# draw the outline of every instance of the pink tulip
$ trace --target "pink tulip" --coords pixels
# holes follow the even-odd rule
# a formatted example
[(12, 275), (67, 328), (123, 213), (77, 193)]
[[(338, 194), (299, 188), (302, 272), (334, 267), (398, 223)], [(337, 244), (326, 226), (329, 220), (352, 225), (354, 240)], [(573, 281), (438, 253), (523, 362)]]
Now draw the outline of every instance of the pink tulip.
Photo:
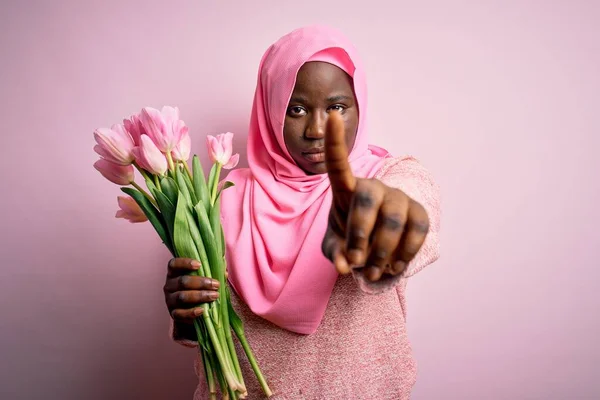
[(117, 198), (120, 209), (116, 212), (115, 217), (118, 218), (123, 218), (127, 220), (132, 223), (139, 223), (147, 221), (147, 217), (142, 210), (135, 200), (131, 197), (127, 196), (118, 196)]
[(136, 146), (139, 146), (140, 142), (140, 138), (142, 134), (147, 134), (141, 122), (140, 115), (138, 114), (134, 114), (129, 117), (129, 119), (124, 119), (123, 124), (125, 128), (129, 133), (131, 135)]
[(94, 135), (97, 145), (93, 148), (100, 156), (109, 161), (122, 165), (128, 165), (132, 163), (134, 159), (132, 152), (132, 150), (135, 145), (132, 136), (125, 129), (123, 125), (115, 124), (110, 129), (106, 128), (100, 128), (94, 131)]
[(164, 175), (168, 167), (166, 158), (157, 147), (150, 137), (148, 135), (142, 134), (140, 140), (140, 146), (135, 147), (133, 151), (137, 164), (145, 170), (153, 174), (160, 175)]
[(217, 137), (210, 135), (207, 136), (207, 145), (210, 159), (214, 163), (216, 162), (222, 165), (223, 169), (232, 169), (239, 163), (239, 154), (232, 155), (232, 145), (233, 133), (228, 132), (226, 133), (217, 135)]
[(142, 125), (145, 130), (147, 135), (152, 139), (160, 151), (167, 153), (171, 151), (178, 145), (184, 134), (188, 129), (182, 120), (179, 119), (179, 109), (175, 107), (164, 106), (161, 111), (150, 107), (143, 108), (140, 116)]
[(128, 185), (134, 181), (134, 169), (132, 165), (120, 165), (112, 162), (105, 159), (100, 159), (94, 163), (95, 169), (99, 171), (105, 178), (114, 183), (118, 185)]
[(189, 158), (191, 150), (191, 139), (189, 134), (186, 130), (183, 135), (178, 145), (173, 149), (172, 154), (174, 160), (181, 161), (187, 161)]

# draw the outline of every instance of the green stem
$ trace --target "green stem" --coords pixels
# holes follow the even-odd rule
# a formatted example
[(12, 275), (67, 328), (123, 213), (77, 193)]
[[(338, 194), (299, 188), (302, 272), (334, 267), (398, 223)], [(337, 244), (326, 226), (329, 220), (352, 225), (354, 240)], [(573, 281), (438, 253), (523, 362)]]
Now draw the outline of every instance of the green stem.
[(131, 184), (147, 198), (154, 206), (158, 208), (158, 206), (154, 198), (145, 190), (134, 181), (132, 181)]
[(175, 165), (170, 151), (166, 153), (166, 157), (168, 162), (169, 169), (172, 171), (176, 170), (175, 169)]
[[(243, 383), (243, 377), (237, 354), (231, 333), (231, 328), (228, 327), (226, 334), (226, 342), (233, 362), (233, 366), (239, 380)], [(227, 322), (226, 325), (230, 325)]]
[(232, 400), (237, 400), (237, 398), (238, 398), (236, 394), (238, 392), (233, 391), (230, 387), (227, 387), (228, 391), (229, 399)]
[(271, 397), (272, 393), (259, 367), (252, 351), (242, 330), (238, 329), (237, 330), (234, 324), (234, 330), (244, 350), (254, 372), (263, 390), (267, 397)]
[(193, 183), (193, 175), (189, 168), (188, 163), (184, 161), (181, 161), (188, 176)]
[(211, 189), (211, 205), (214, 205), (216, 198), (220, 174), (222, 167), (221, 163), (217, 163), (217, 167), (213, 184), (213, 187), (209, 189)]
[(214, 377), (213, 366), (208, 354), (205, 349), (200, 343), (202, 335), (202, 331), (201, 331), (197, 318), (194, 321), (194, 326), (197, 334), (198, 346), (202, 356), (203, 365), (205, 370), (205, 374), (211, 398), (216, 399), (216, 393), (215, 382)]
[(211, 352), (210, 357), (215, 367), (216, 376), (219, 384), (219, 388), (220, 388), (222, 393), (226, 393), (228, 386), (223, 375), (222, 371), (217, 362), (215, 362), (215, 358), (213, 352), (212, 354)]
[(158, 175), (154, 175), (154, 178), (155, 184), (157, 188), (161, 188), (161, 187)]
[(219, 339), (218, 335), (212, 322), (208, 315), (208, 307), (206, 303), (202, 305), (204, 310), (203, 317), (207, 327), (211, 341), (224, 376), (227, 383), (233, 390), (244, 389), (237, 380), (234, 374), (231, 370), (226, 358), (221, 347), (221, 343)]
[[(245, 386), (240, 378), (233, 361), (232, 358), (236, 356), (236, 353), (231, 354), (230, 350), (228, 345), (227, 336), (225, 332), (225, 327), (224, 320), (226, 316), (221, 314), (220, 323), (217, 328), (217, 333), (219, 337), (220, 343), (222, 344), (223, 348), (224, 357), (227, 363), (227, 368), (233, 373), (237, 380), (240, 385), (236, 390), (244, 391), (245, 390)], [(222, 303), (225, 300), (220, 300)]]
[(134, 166), (138, 171), (144, 178), (145, 179), (149, 179), (149, 176), (147, 172), (143, 169), (136, 163), (134, 162), (133, 164)]

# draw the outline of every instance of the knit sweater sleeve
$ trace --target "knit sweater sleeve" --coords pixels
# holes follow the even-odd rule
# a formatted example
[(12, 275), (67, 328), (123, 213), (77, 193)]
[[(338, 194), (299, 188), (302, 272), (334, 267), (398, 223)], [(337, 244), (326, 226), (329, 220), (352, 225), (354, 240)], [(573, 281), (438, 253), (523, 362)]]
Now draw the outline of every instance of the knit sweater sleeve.
[(366, 280), (361, 273), (355, 272), (354, 277), (363, 291), (374, 294), (386, 291), (396, 286), (403, 279), (413, 276), (427, 266), (436, 261), (439, 257), (440, 201), (440, 189), (430, 172), (412, 156), (390, 158), (375, 177), (387, 185), (398, 189), (425, 208), (429, 219), (429, 230), (424, 243), (415, 257), (409, 264), (402, 275), (392, 277), (388, 276), (381, 280), (373, 283)]

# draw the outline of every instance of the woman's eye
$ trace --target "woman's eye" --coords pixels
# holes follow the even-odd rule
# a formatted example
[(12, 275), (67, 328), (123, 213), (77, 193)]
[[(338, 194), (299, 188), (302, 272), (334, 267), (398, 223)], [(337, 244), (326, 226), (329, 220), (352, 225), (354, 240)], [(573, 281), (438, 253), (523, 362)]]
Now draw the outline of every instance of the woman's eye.
[(345, 109), (346, 108), (342, 105), (337, 104), (330, 107), (330, 110), (338, 111), (339, 112), (343, 112)]
[(306, 110), (302, 107), (298, 106), (293, 106), (288, 108), (288, 115), (296, 117), (303, 116), (306, 114)]

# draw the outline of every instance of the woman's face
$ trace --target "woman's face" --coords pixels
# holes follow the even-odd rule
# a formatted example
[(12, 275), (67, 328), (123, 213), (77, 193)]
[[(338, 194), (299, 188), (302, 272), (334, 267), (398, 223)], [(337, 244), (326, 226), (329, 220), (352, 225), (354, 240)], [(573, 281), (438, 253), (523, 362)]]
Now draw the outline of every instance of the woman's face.
[(284, 125), (284, 139), (288, 151), (298, 166), (309, 175), (326, 173), (324, 153), (324, 139), (329, 112), (336, 111), (341, 114), (344, 122), (346, 142), (349, 152), (353, 147), (358, 126), (359, 114), (351, 77), (339, 68), (331, 64), (323, 62), (308, 62), (301, 67), (298, 73), (296, 82), (286, 114)]

